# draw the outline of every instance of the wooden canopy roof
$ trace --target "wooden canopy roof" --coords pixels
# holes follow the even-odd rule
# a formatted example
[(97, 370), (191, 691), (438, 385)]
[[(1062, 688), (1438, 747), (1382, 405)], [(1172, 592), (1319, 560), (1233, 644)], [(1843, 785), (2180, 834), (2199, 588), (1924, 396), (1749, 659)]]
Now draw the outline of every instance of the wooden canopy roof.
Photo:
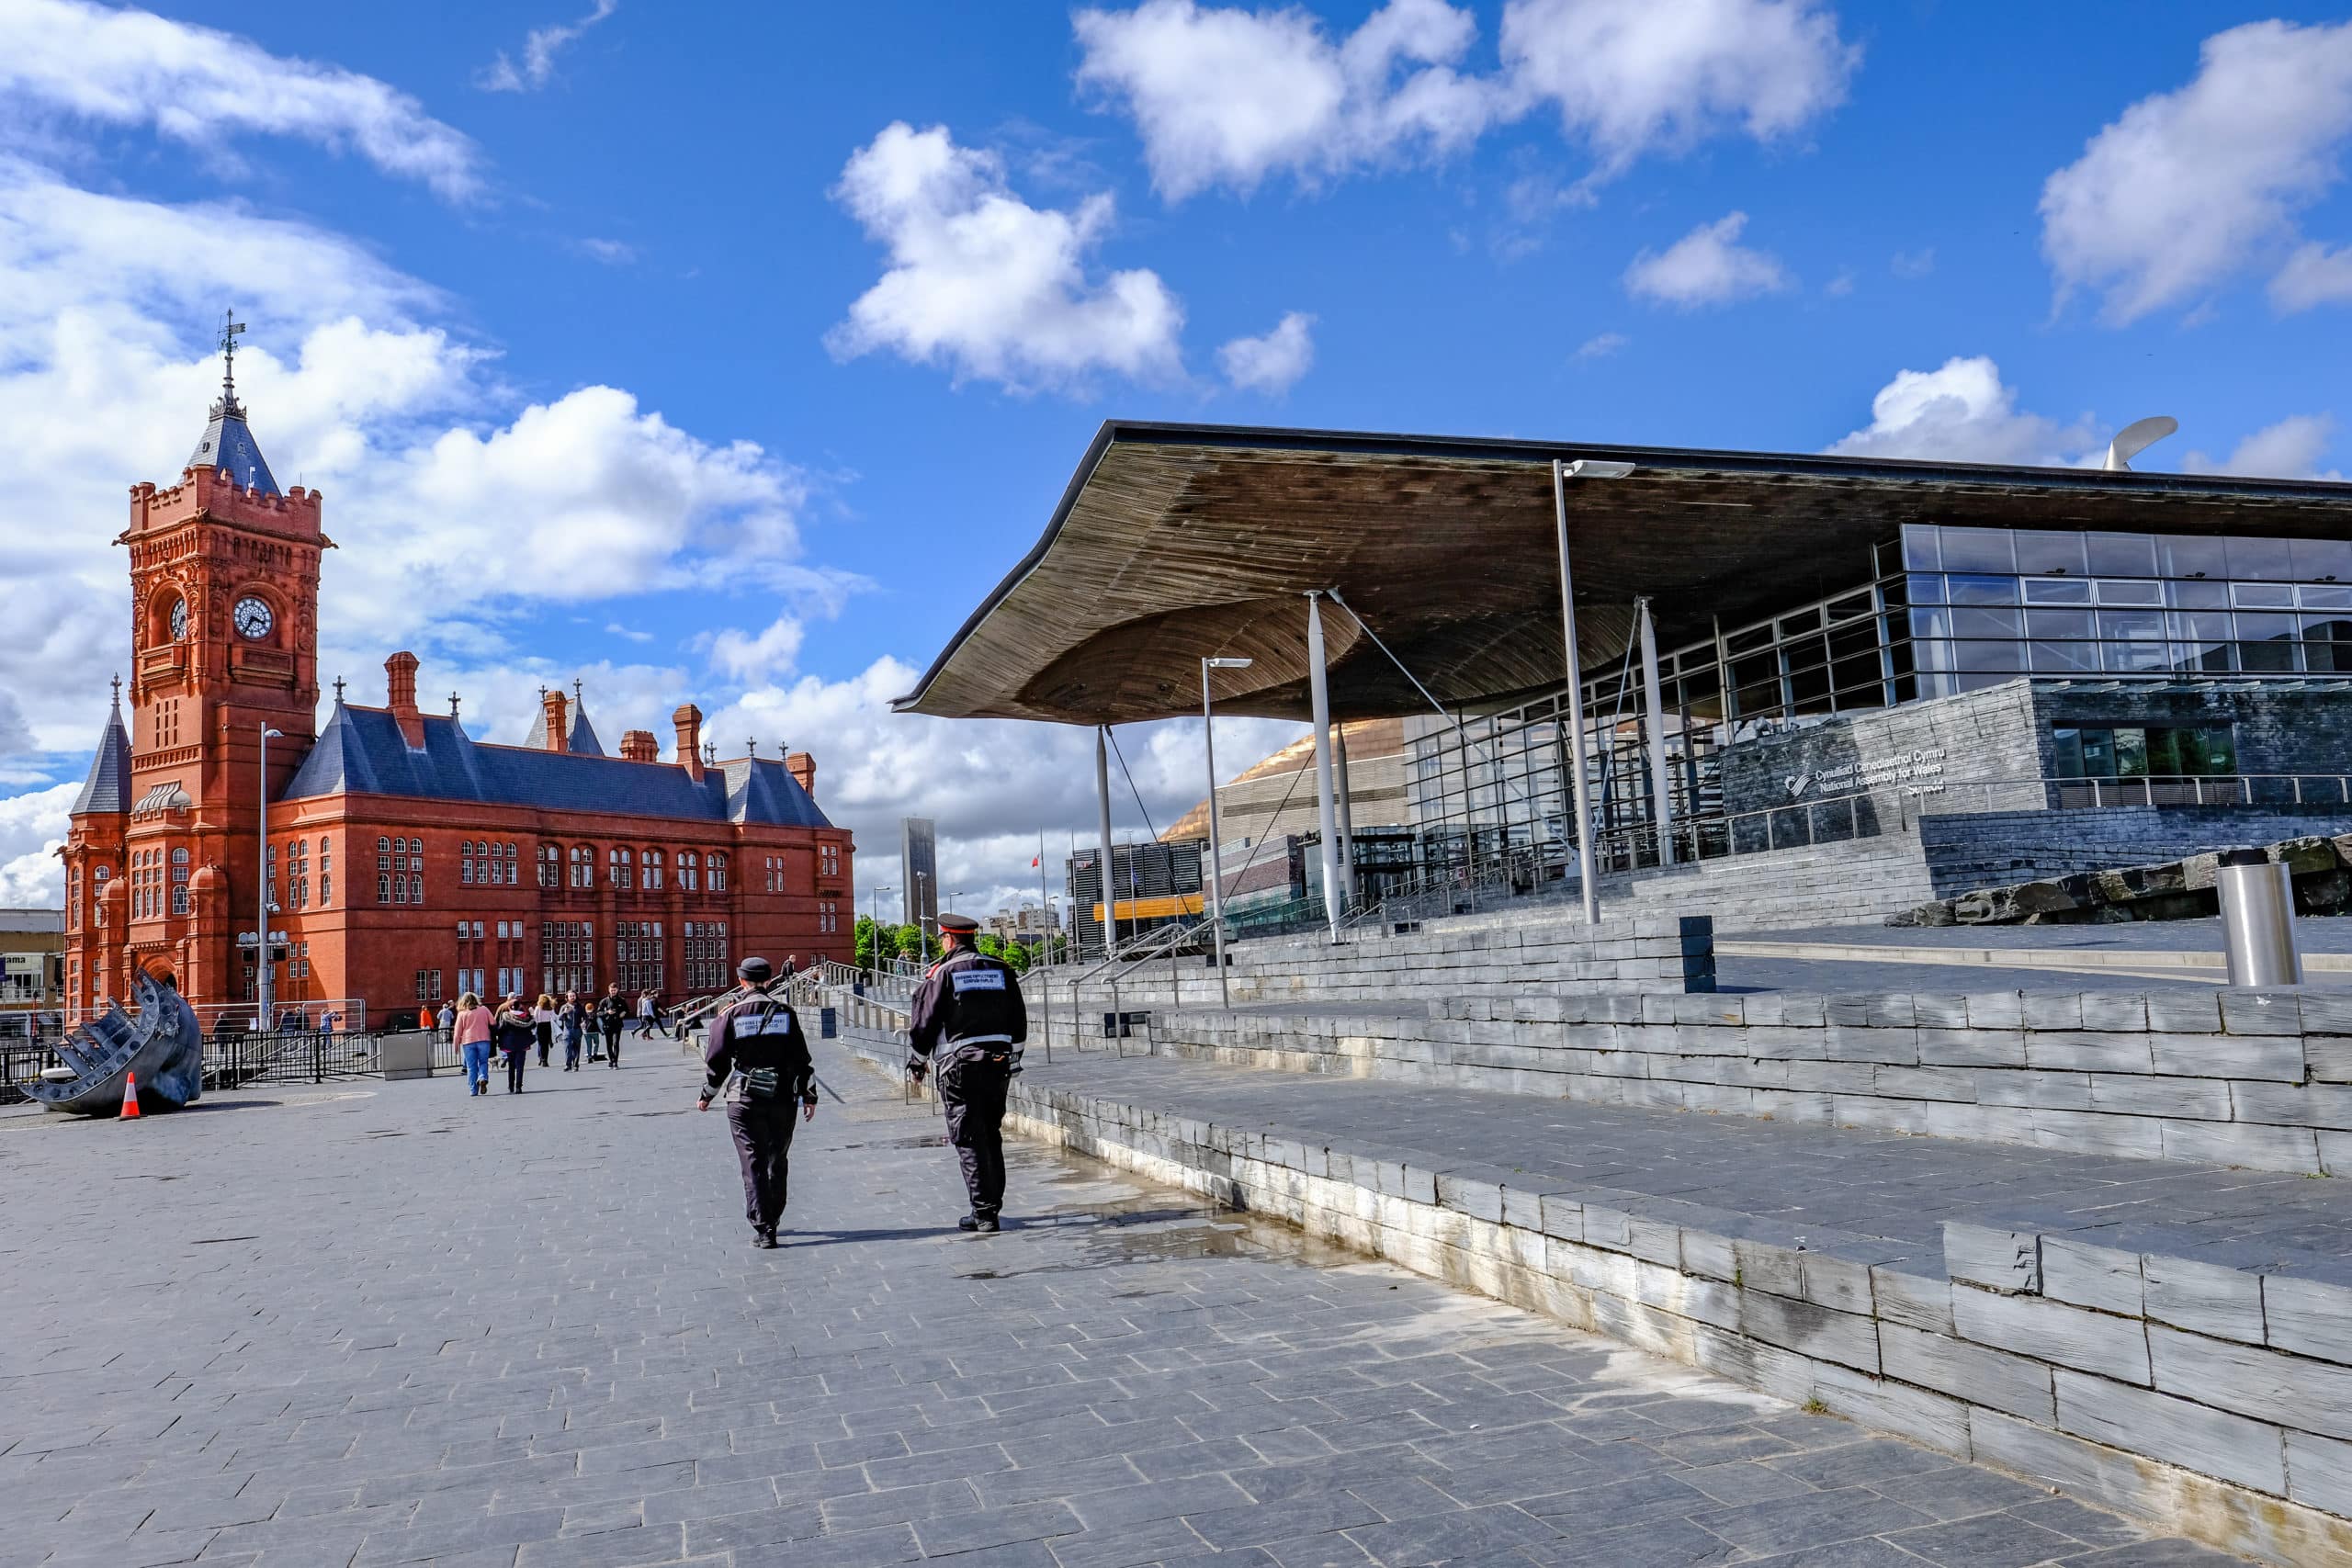
[[(1871, 547), (1907, 522), (2167, 534), (2352, 538), (2352, 484), (1582, 445), (1111, 422), (1102, 426), (1039, 542), (972, 615), (898, 709), (942, 716), (997, 716), (1087, 724), (1140, 722), (1198, 711), (1200, 657), (1247, 656), (1251, 669), (1216, 672), (1219, 711), (1297, 720), (1308, 716), (1305, 592), (1330, 589), (1447, 705), (1489, 706), (1560, 687), (1563, 676), (1551, 461), (1581, 458), (1634, 462), (1626, 479), (1571, 480), (1567, 499), (1581, 651), (1589, 668), (1624, 649), (1635, 596), (1649, 595), (1666, 647), (1868, 581)], [(1323, 609), (1333, 716), (1357, 719), (1424, 711), (1428, 705), (1343, 609)]]

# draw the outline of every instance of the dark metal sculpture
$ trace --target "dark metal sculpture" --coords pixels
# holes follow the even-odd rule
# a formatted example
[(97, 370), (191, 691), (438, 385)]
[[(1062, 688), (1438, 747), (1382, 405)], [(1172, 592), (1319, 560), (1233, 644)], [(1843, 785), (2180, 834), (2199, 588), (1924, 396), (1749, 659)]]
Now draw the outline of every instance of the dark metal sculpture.
[(55, 1048), (62, 1064), (26, 1087), (28, 1094), (49, 1110), (96, 1116), (117, 1114), (122, 1106), (126, 1076), (135, 1074), (141, 1111), (176, 1109), (198, 1100), (202, 1087), (202, 1036), (196, 1014), (175, 988), (141, 973), (134, 976), (134, 990), (140, 1011), (135, 1021), (116, 1003), (69, 1033)]

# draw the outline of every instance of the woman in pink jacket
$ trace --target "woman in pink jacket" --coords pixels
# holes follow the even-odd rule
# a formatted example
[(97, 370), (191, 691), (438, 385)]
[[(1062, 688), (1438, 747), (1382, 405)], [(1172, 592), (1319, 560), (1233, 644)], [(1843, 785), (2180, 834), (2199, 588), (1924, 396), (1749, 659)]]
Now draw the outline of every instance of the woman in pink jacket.
[(455, 1027), (455, 1042), (459, 1048), (469, 1095), (486, 1094), (493, 1020), (493, 1012), (472, 992), (460, 996)]

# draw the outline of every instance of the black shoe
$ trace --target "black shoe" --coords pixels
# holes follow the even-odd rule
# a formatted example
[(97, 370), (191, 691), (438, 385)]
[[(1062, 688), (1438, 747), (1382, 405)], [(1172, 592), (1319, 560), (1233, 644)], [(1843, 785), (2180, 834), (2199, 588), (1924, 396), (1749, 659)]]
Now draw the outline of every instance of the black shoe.
[(756, 1249), (775, 1249), (779, 1245), (775, 1234), (771, 1230), (755, 1230), (753, 1245)]
[(967, 1232), (976, 1232), (979, 1227), (980, 1223), (976, 1216), (968, 1213), (956, 1221), (957, 1229)]
[(1000, 1229), (999, 1220), (992, 1216), (978, 1219), (976, 1223), (976, 1229), (981, 1234), (997, 1234)]

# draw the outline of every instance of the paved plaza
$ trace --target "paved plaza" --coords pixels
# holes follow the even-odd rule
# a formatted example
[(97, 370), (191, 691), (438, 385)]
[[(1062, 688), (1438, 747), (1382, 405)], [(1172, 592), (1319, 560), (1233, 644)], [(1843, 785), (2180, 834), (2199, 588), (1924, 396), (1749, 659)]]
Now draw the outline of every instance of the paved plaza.
[(623, 1072), (533, 1073), (531, 1093), (466, 1100), (453, 1078), (251, 1091), (132, 1125), (1, 1115), (0, 1469), (10, 1506), (0, 1566), (432, 1563), (521, 1568), (681, 1562), (830, 1568), (949, 1558), (968, 1568), (1476, 1564), (2133, 1565), (2233, 1561), (2034, 1488), (1310, 1242), (1269, 1222), (1202, 1212), (1185, 1196), (1032, 1148), (1014, 1153), (1012, 1227), (992, 1238), (955, 1233), (957, 1190), (934, 1112), (825, 1045), (825, 1104), (798, 1145), (786, 1250), (751, 1250), (723, 1121), (693, 1113), (691, 1066), (647, 1048)]

